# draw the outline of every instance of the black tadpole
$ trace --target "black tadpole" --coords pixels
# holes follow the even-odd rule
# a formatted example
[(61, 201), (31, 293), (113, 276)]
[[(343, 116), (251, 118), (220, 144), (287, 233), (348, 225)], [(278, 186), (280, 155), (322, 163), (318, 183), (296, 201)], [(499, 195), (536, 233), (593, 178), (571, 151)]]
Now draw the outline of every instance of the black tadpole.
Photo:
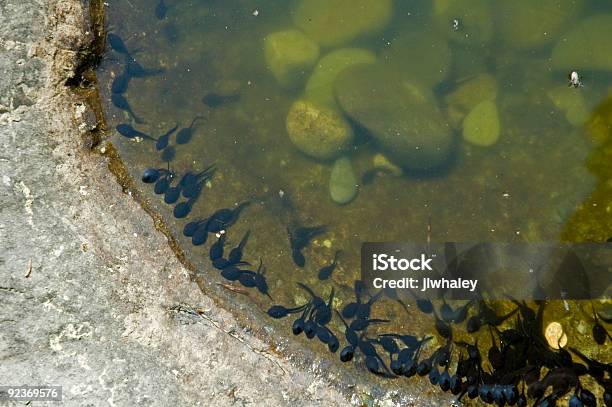
[(250, 230), (248, 230), (244, 235), (237, 246), (232, 249), (229, 254), (227, 259), (229, 263), (235, 264), (242, 260), (243, 253), (244, 247), (245, 247), (250, 235)]
[(153, 183), (157, 181), (162, 175), (168, 175), (171, 173), (169, 170), (162, 168), (158, 169), (154, 168), (147, 168), (143, 173), (141, 180), (145, 183)]
[(325, 280), (329, 279), (336, 267), (338, 262), (338, 257), (341, 253), (342, 251), (341, 250), (337, 250), (334, 255), (332, 262), (329, 264), (324, 266), (319, 270), (318, 275), (319, 280)]
[[(114, 106), (128, 113), (133, 119), (136, 123), (141, 124), (145, 122), (134, 113), (129, 103), (126, 98), (122, 95), (117, 93), (112, 93), (111, 100)], [(154, 140), (153, 138), (150, 139)]]
[(426, 314), (431, 314), (434, 310), (433, 304), (432, 304), (430, 300), (426, 299), (419, 298), (411, 289), (408, 289), (408, 291), (415, 300), (417, 306), (420, 311)]
[(187, 223), (183, 229), (183, 235), (187, 237), (192, 237), (197, 230), (201, 227), (204, 226), (204, 231), (205, 229), (205, 225), (208, 221), (208, 218), (204, 218), (206, 219), (201, 219), (197, 220)]
[(222, 234), (215, 243), (212, 244), (209, 250), (209, 257), (211, 261), (214, 261), (223, 257), (224, 247), (225, 242), (227, 237), (227, 234)]
[(113, 33), (108, 33), (107, 38), (109, 44), (112, 50), (119, 53), (129, 56), (129, 52), (123, 40), (117, 35)]
[(305, 263), (305, 259), (302, 253), (302, 251), (310, 242), (313, 238), (325, 232), (327, 229), (327, 225), (321, 225), (312, 227), (299, 226), (290, 228), (288, 227), (287, 229), (293, 260), (298, 267), (304, 267)]
[(191, 211), (194, 203), (195, 203), (195, 199), (189, 199), (189, 200), (178, 203), (173, 210), (173, 216), (178, 219), (181, 219), (187, 217)]
[(191, 139), (193, 135), (194, 130), (194, 126), (197, 121), (203, 119), (203, 117), (201, 116), (197, 116), (195, 117), (194, 117), (189, 127), (183, 128), (177, 132), (176, 139), (176, 143), (179, 144), (187, 144)]
[(159, 0), (155, 8), (154, 14), (158, 20), (163, 20), (166, 16), (167, 10), (168, 8), (165, 3), (164, 0)]
[(600, 322), (600, 319), (592, 304), (591, 304), (594, 320), (595, 322), (592, 329), (592, 336), (596, 343), (600, 345), (604, 345), (607, 339), (611, 336)]
[(222, 95), (212, 92), (205, 95), (202, 99), (203, 104), (210, 108), (215, 108), (219, 107), (224, 104), (229, 103), (237, 102), (240, 98), (240, 94)]
[(435, 328), (439, 335), (446, 339), (448, 339), (452, 338), (452, 330), (450, 325), (446, 322), (439, 318), (437, 314), (434, 309), (435, 323)]
[(116, 126), (117, 132), (121, 135), (125, 137), (130, 139), (134, 139), (138, 137), (149, 140), (156, 141), (156, 139), (146, 134), (136, 130), (129, 124), (120, 124)]
[(208, 181), (211, 180), (216, 170), (215, 166), (214, 164), (197, 174), (191, 173), (186, 173), (181, 181), (182, 195), (186, 198), (195, 199), (199, 197), (203, 189), (203, 185)]
[(180, 188), (177, 186), (172, 186), (168, 188), (167, 188), (164, 194), (164, 202), (167, 204), (173, 204), (177, 202), (180, 197)]
[(158, 138), (156, 144), (156, 150), (159, 151), (165, 149), (169, 144), (169, 140), (171, 135), (175, 132), (178, 127), (178, 123), (176, 123), (174, 127), (170, 129)]
[(144, 78), (150, 76), (158, 75), (164, 72), (164, 69), (153, 69), (145, 68), (132, 57), (130, 55), (126, 60), (126, 71), (131, 77), (138, 78)]
[(269, 308), (267, 312), (270, 317), (277, 319), (283, 318), (290, 314), (292, 314), (303, 311), (309, 304), (304, 304), (304, 305), (292, 308), (288, 308), (281, 305), (274, 305)]
[(260, 293), (265, 295), (271, 300), (273, 300), (269, 292), (269, 288), (266, 280), (264, 275), (265, 273), (265, 269), (260, 258), (260, 263), (258, 268), (253, 277), (255, 286)]
[(209, 218), (209, 222), (207, 224), (207, 230), (212, 233), (216, 233), (226, 229), (234, 224), (238, 219), (240, 214), (246, 207), (250, 205), (250, 201), (246, 201), (241, 203), (236, 207), (231, 209), (227, 208), (221, 209), (212, 214)]
[(111, 85), (111, 92), (114, 94), (122, 94), (126, 92), (129, 86), (130, 77), (128, 73), (126, 72), (125, 72), (115, 77)]
[(170, 162), (171, 161), (175, 158), (176, 154), (176, 150), (175, 150), (174, 146), (167, 146), (169, 147), (164, 148), (162, 152), (161, 157), (162, 161), (166, 162)]
[(162, 175), (155, 183), (154, 186), (154, 193), (160, 195), (160, 194), (164, 194), (166, 191), (170, 186), (172, 181), (173, 175), (172, 173)]

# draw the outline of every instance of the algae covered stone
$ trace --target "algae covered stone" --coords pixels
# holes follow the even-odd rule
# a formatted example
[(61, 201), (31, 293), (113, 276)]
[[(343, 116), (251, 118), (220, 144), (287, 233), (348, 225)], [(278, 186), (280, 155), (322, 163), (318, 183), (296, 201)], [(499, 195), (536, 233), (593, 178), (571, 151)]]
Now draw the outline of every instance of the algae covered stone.
[(557, 39), (559, 35), (572, 19), (579, 15), (583, 5), (583, 0), (500, 0), (494, 3), (499, 17), (497, 21), (502, 38), (507, 45), (517, 49), (528, 49), (541, 47)]
[(450, 74), (451, 52), (445, 37), (431, 29), (421, 29), (402, 34), (392, 41), (390, 48), (383, 55), (384, 61), (389, 63), (395, 71), (399, 73), (402, 78), (431, 87), (441, 82)]
[(586, 132), (590, 140), (595, 144), (600, 145), (608, 141), (612, 136), (612, 89), (610, 89), (607, 96), (594, 107), (590, 116), (586, 124)]
[(361, 36), (375, 34), (385, 28), (393, 13), (393, 0), (297, 0), (292, 11), (294, 24), (322, 47), (334, 47), (346, 44)]
[(576, 127), (583, 125), (589, 119), (589, 114), (584, 97), (580, 89), (570, 87), (561, 85), (549, 91), (548, 95), (556, 108), (564, 112), (566, 118), (569, 123)]
[(339, 157), (334, 163), (331, 171), (329, 183), (329, 190), (332, 201), (341, 205), (348, 203), (354, 199), (358, 192), (357, 181), (350, 159), (347, 157)]
[(286, 122), (286, 126), (289, 137), (293, 144), (302, 152), (314, 158), (324, 160), (332, 159), (340, 154), (352, 144), (353, 136), (352, 128), (345, 118), (335, 109), (313, 103), (307, 100), (298, 100), (290, 107)]
[(293, 88), (303, 83), (309, 71), (316, 62), (319, 56), (319, 46), (314, 42), (298, 30), (286, 30), (267, 35), (264, 40), (265, 56), (267, 65), (270, 70), (280, 85), (286, 88)]
[(486, 100), (495, 100), (497, 96), (498, 90), (497, 80), (491, 74), (483, 73), (462, 82), (450, 93), (444, 97), (447, 107), (447, 111), (449, 118), (454, 126), (460, 124), (467, 114), (479, 103)]
[[(489, 0), (434, 0), (433, 5), (433, 19), (439, 32), (443, 33), (450, 41), (465, 44), (489, 44), (493, 38), (495, 31), (495, 22), (493, 16), (493, 3)], [(453, 26), (456, 19), (457, 26)]]
[(350, 66), (362, 63), (374, 63), (377, 57), (369, 50), (353, 48), (346, 48), (334, 51), (327, 54), (318, 61), (306, 85), (305, 92), (305, 97), (310, 100), (328, 106), (336, 106), (333, 93), (333, 83), (338, 73)]
[(584, 20), (577, 25), (559, 41), (554, 48), (552, 54), (552, 59), (553, 67), (557, 69), (567, 70), (580, 69), (612, 71), (612, 14), (604, 14), (591, 17)]
[(387, 67), (380, 64), (362, 64), (350, 67), (341, 72), (336, 79), (334, 88), (337, 101), (348, 116), (367, 130), (389, 157), (398, 165), (409, 170), (429, 170), (443, 165), (448, 162), (453, 147), (453, 137), (449, 126), (437, 106), (431, 92), (416, 84), (406, 81), (402, 81)]
[(399, 176), (403, 175), (403, 170), (388, 159), (383, 153), (378, 153), (373, 156), (372, 160), (372, 164), (374, 168), (388, 174), (395, 176)]
[(489, 100), (485, 100), (473, 108), (463, 121), (463, 138), (468, 142), (480, 146), (489, 146), (493, 145), (498, 141), (500, 133), (500, 125), (497, 107), (494, 101)]

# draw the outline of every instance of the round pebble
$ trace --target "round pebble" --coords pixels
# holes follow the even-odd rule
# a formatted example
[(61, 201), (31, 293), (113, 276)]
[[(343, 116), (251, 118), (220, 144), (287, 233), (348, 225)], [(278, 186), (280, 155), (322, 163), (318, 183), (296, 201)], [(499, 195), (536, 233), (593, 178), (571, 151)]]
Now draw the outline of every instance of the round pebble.
[(292, 143), (302, 152), (316, 159), (327, 160), (334, 158), (344, 151), (352, 144), (353, 136), (352, 128), (345, 118), (337, 110), (322, 105), (318, 105), (306, 100), (298, 100), (292, 106), (289, 111), (286, 122), (287, 132)]
[(398, 166), (392, 163), (385, 155), (379, 153), (373, 156), (373, 164), (374, 168), (384, 171), (395, 176), (400, 176), (403, 174), (403, 170)]
[(329, 184), (330, 195), (333, 201), (341, 205), (351, 202), (357, 194), (357, 181), (349, 158), (345, 157), (342, 157), (336, 160), (332, 168)]
[(564, 332), (561, 324), (557, 322), (552, 322), (545, 328), (545, 337), (550, 347), (555, 349), (559, 349), (560, 347), (564, 347), (567, 343), (567, 336)]
[(485, 100), (473, 108), (471, 112), (466, 116), (463, 122), (463, 138), (472, 144), (484, 147), (494, 145), (498, 140), (500, 133), (500, 125), (498, 113), (495, 101)]
[(580, 320), (576, 326), (577, 331), (581, 334), (584, 335), (585, 335), (588, 333), (589, 329), (587, 322), (583, 320)]

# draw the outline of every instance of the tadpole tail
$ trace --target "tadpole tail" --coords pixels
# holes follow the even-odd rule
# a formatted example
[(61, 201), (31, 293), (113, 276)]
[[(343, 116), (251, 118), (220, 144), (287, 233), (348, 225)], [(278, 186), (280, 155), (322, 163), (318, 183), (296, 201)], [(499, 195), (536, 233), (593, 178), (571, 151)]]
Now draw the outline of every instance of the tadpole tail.
[(298, 282), (297, 285), (304, 290), (309, 294), (312, 296), (310, 297), (316, 298), (317, 296), (309, 287), (304, 284), (300, 282)]
[(308, 303), (300, 306), (291, 308), (287, 308), (286, 311), (289, 313), (287, 314), (292, 314), (303, 311), (309, 304), (310, 303)]
[(179, 125), (178, 122), (175, 122), (175, 125), (160, 137), (168, 137), (172, 134), (177, 130)]
[(202, 181), (210, 178), (216, 171), (216, 164), (214, 163), (209, 166), (196, 175), (198, 179), (202, 180)]
[(193, 128), (194, 124), (199, 120), (203, 120), (204, 118), (204, 116), (200, 115), (194, 117), (189, 127), (189, 128)]
[(367, 321), (369, 322), (367, 323), (372, 324), (386, 323), (391, 322), (390, 320), (382, 319), (371, 319)]
[(384, 370), (384, 372), (371, 372), (374, 374), (381, 377), (388, 378), (396, 378), (397, 376), (390, 371), (390, 370), (379, 355), (377, 353), (374, 357), (380, 362)]
[[(238, 248), (242, 251), (248, 241), (251, 232), (249, 229), (245, 234), (241, 240), (238, 245)], [(260, 266), (262, 262), (262, 261), (260, 258)]]
[(236, 211), (237, 217), (241, 212), (242, 210), (249, 206), (252, 203), (249, 199), (249, 201), (245, 201), (239, 204), (237, 208), (235, 209)]
[(342, 322), (345, 326), (348, 331), (349, 327), (347, 323), (342, 316), (338, 310), (334, 310)]
[(370, 306), (379, 299), (383, 295), (384, 291), (382, 290), (381, 290), (376, 293), (376, 294), (372, 296), (368, 302), (368, 306), (369, 304)]

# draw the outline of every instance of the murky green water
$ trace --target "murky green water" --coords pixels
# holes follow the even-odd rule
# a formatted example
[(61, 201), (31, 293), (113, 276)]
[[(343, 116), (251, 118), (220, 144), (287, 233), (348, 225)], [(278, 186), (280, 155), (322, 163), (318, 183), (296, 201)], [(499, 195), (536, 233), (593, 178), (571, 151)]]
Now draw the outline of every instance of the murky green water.
[[(195, 246), (180, 233), (187, 222), (248, 200), (253, 202), (228, 231), (228, 248), (233, 247), (248, 229), (251, 233), (244, 257), (254, 264), (262, 258), (274, 304), (301, 304), (309, 298), (295, 284), (303, 281), (324, 298), (334, 286), (338, 310), (352, 300), (354, 279), (359, 278), (360, 245), (366, 241), (603, 241), (612, 236), (610, 142), (612, 83), (612, 7), (601, 1), (546, 0), (535, 4), (525, 1), (355, 1), (167, 1), (165, 15), (152, 1), (122, 0), (109, 5), (110, 31), (122, 37), (131, 55), (146, 69), (163, 69), (163, 73), (131, 79), (124, 95), (135, 114), (146, 122), (140, 125), (108, 101), (108, 125), (127, 123), (156, 138), (178, 123), (181, 129), (201, 115), (190, 143), (176, 145), (174, 134), (169, 142), (177, 152), (168, 165), (179, 175), (189, 170), (199, 171), (214, 163), (217, 170), (186, 219), (174, 219), (172, 209), (149, 185), (141, 184), (148, 202), (164, 219), (209, 288), (223, 293), (226, 282), (209, 266), (209, 245)], [(570, 303), (569, 313), (561, 303), (549, 303), (543, 322), (560, 321), (567, 331), (569, 344), (606, 363), (611, 359), (609, 344), (595, 347), (589, 333), (593, 322), (590, 304)], [(114, 132), (112, 139), (133, 177), (138, 180), (146, 168), (167, 166), (153, 141), (128, 139)], [(431, 317), (382, 299), (373, 310), (373, 317), (392, 319), (379, 331), (406, 330), (420, 336), (434, 333)], [(326, 233), (316, 237), (303, 252), (307, 262), (303, 269), (293, 263), (286, 228), (294, 224), (329, 226)], [(111, 84), (125, 70), (124, 55), (111, 50), (100, 71), (102, 99), (111, 100)], [(272, 302), (252, 288), (247, 295), (234, 293), (237, 303), (266, 310)], [(317, 270), (331, 261), (336, 250), (342, 250), (338, 266), (328, 281), (318, 281)], [(455, 339), (475, 340), (458, 325)], [(322, 358), (336, 358), (311, 341), (308, 346), (320, 350)], [(343, 327), (336, 317), (329, 326), (338, 332)], [(484, 329), (475, 337), (489, 338)], [(568, 75), (577, 73), (572, 87)], [(510, 309), (510, 304), (499, 304), (499, 309)]]

